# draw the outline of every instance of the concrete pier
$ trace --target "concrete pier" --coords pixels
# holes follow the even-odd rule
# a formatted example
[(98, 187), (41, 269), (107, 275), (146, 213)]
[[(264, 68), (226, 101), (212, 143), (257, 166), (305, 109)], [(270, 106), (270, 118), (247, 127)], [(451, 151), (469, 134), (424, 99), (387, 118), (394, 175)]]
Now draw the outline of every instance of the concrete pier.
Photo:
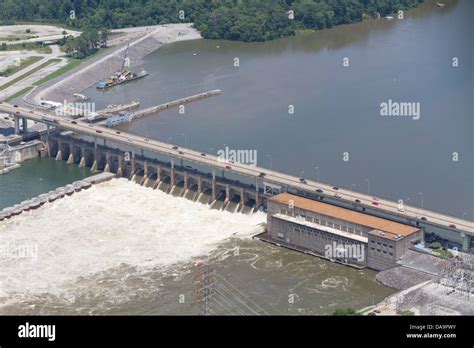
[(160, 111), (165, 110), (169, 108), (178, 106), (182, 105), (198, 100), (210, 97), (219, 95), (222, 91), (220, 89), (212, 90), (187, 97), (178, 99), (173, 101), (158, 105), (134, 112), (131, 116), (129, 121), (139, 118), (146, 115), (156, 113)]

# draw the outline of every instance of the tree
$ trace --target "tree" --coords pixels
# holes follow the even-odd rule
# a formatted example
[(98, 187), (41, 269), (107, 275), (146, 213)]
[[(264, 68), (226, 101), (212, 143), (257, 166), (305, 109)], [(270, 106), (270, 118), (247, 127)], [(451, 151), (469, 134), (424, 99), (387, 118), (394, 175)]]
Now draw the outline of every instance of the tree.
[(333, 314), (335, 316), (355, 316), (360, 315), (352, 308), (338, 308), (340, 309), (336, 309)]

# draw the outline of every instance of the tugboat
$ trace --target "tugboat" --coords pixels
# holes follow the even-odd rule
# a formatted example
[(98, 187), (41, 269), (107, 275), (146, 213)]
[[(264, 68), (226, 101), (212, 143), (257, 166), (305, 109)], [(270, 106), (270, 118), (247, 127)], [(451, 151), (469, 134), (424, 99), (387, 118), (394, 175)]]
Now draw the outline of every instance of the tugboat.
[(100, 90), (104, 90), (115, 86), (124, 83), (138, 79), (142, 78), (148, 75), (148, 72), (143, 69), (140, 73), (134, 73), (128, 70), (125, 70), (125, 62), (127, 61), (127, 57), (129, 46), (127, 46), (121, 68), (110, 76), (107, 80), (100, 80), (96, 86), (96, 89)]

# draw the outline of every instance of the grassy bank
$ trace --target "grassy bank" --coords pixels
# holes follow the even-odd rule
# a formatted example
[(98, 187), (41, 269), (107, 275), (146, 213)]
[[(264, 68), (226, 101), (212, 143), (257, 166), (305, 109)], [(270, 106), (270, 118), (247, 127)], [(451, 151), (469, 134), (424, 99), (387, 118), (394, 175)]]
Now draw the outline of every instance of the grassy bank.
[(5, 101), (9, 102), (10, 101), (23, 95), (29, 92), (30, 91), (34, 88), (33, 86), (29, 86), (6, 98)]
[(0, 87), (0, 91), (5, 89), (11, 86), (27, 77), (51, 64), (61, 61), (61, 59), (51, 59), (35, 68), (21, 75), (5, 84), (1, 86)]
[(20, 60), (20, 64), (14, 63), (10, 65), (4, 70), (0, 72), (0, 76), (7, 77), (8, 77), (37, 62), (43, 58), (42, 56), (31, 56)]
[(21, 51), (23, 50), (36, 51), (39, 53), (47, 54), (51, 54), (52, 50), (49, 46), (38, 43), (20, 43), (18, 44), (8, 44), (10, 45), (5, 44), (0, 46), (0, 51)]
[(83, 60), (73, 59), (69, 59), (69, 63), (64, 66), (39, 80), (34, 83), (35, 86), (39, 86), (55, 78), (64, 74), (77, 66), (83, 62)]

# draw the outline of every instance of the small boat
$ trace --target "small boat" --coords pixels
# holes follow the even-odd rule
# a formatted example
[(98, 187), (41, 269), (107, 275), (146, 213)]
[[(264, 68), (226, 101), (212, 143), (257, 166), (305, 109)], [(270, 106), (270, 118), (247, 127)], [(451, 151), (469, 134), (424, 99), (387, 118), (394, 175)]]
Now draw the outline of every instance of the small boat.
[(127, 46), (121, 68), (110, 76), (107, 80), (102, 80), (97, 83), (96, 89), (100, 90), (104, 90), (115, 86), (127, 82), (142, 78), (148, 75), (148, 72), (143, 69), (140, 73), (134, 73), (128, 70), (125, 70), (125, 64), (127, 60), (127, 57), (129, 46)]
[(439, 7), (443, 7), (446, 5), (442, 3), (437, 3), (436, 6)]
[(100, 90), (104, 90), (115, 86), (121, 84), (138, 79), (142, 78), (148, 75), (149, 75), (149, 73), (143, 69), (140, 73), (133, 73), (129, 71), (125, 70), (126, 71), (118, 72), (114, 73), (107, 81), (101, 80), (96, 86), (96, 88)]
[(394, 17), (392, 16), (386, 16), (385, 19), (390, 20), (394, 19)]

